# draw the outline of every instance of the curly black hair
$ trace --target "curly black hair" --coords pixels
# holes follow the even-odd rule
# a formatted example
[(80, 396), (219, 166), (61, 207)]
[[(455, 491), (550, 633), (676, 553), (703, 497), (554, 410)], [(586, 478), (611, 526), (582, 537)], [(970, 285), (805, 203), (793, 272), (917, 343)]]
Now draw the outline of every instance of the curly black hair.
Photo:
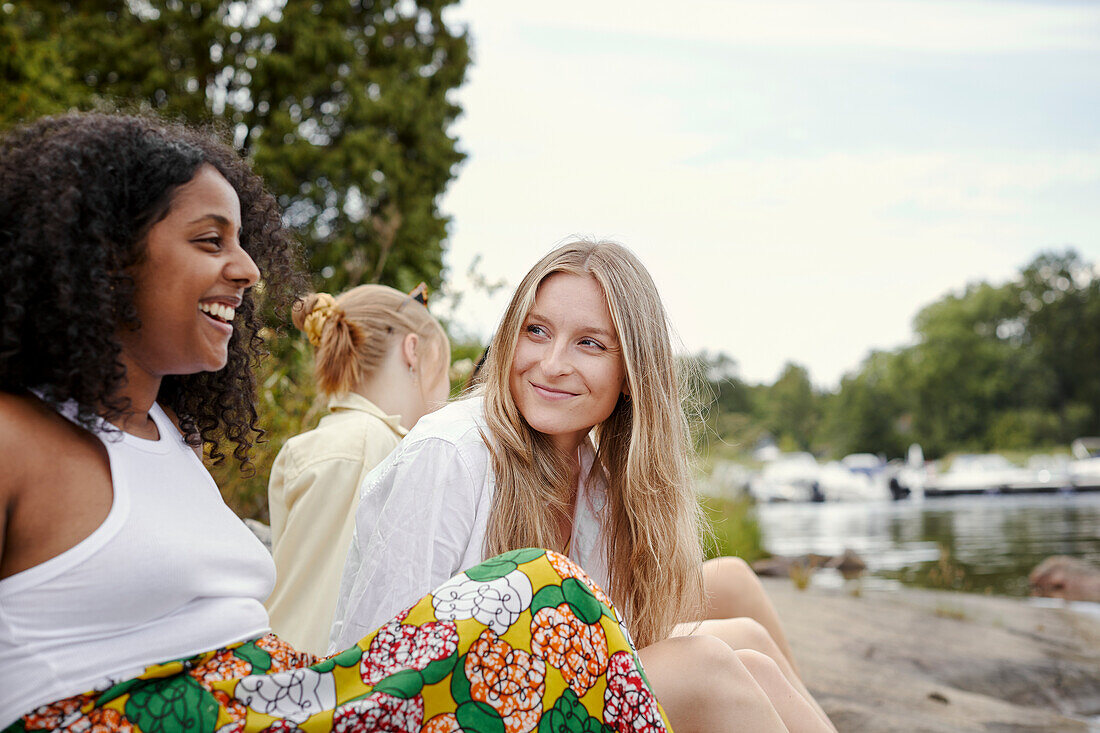
[[(0, 140), (0, 284), (4, 306), (0, 321), (0, 389), (11, 393), (36, 388), (50, 403), (76, 402), (79, 422), (92, 431), (102, 429), (96, 415), (112, 418), (130, 407), (116, 395), (125, 377), (118, 334), (121, 328), (139, 328), (130, 268), (142, 259), (147, 231), (167, 214), (176, 188), (189, 181), (203, 164), (213, 165), (236, 190), (242, 208), (241, 244), (261, 270), (263, 308), (282, 311), (305, 286), (298, 243), (284, 227), (277, 203), (245, 161), (217, 133), (147, 116), (78, 113), (45, 118), (5, 133)], [(164, 377), (157, 400), (175, 411), (189, 444), (206, 446), (215, 464), (225, 460), (218, 444), (224, 439), (236, 444), (232, 455), (248, 470), (251, 445), (264, 434), (256, 422), (254, 364), (265, 354), (260, 309), (250, 289), (238, 309), (226, 367), (219, 371)]]

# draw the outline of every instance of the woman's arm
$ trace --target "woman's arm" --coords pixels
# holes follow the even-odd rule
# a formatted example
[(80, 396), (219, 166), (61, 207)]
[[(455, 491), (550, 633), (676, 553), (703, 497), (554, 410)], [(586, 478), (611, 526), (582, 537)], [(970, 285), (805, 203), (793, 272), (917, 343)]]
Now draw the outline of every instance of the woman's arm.
[(470, 564), (480, 561), (483, 529), (479, 531), (478, 510), (487, 498), (481, 496), (485, 472), (469, 465), (454, 443), (430, 436), (401, 446), (367, 476), (359, 492), (355, 532), (345, 565), (334, 619), (331, 652), (351, 645), (388, 618), (408, 607), (425, 593)]

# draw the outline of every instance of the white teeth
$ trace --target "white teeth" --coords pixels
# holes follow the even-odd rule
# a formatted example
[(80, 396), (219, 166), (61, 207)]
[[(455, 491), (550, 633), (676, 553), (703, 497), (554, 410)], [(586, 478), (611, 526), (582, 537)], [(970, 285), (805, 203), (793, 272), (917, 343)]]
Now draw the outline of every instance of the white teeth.
[(200, 303), (200, 310), (227, 322), (231, 322), (235, 316), (235, 308), (226, 305), (217, 303)]

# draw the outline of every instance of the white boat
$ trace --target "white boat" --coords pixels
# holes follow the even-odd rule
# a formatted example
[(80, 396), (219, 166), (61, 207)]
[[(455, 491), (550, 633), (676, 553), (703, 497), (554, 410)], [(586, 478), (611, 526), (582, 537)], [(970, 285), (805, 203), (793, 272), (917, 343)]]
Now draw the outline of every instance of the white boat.
[(757, 502), (821, 500), (821, 494), (819, 482), (820, 466), (812, 454), (803, 452), (783, 454), (765, 465), (762, 471), (751, 478), (749, 484), (749, 492)]
[(877, 456), (867, 453), (847, 455), (839, 461), (835, 461), (825, 464), (821, 469), (818, 479), (821, 491), (826, 501), (856, 501), (885, 500), (891, 498), (885, 462)]
[(1100, 490), (1100, 438), (1079, 438), (1071, 443), (1071, 452), (1075, 460), (1071, 461), (1068, 468), (1072, 485), (1075, 489), (1084, 491), (1095, 490)]
[[(1016, 465), (1000, 454), (960, 454), (952, 460), (949, 470), (937, 476), (926, 484), (924, 491), (926, 496), (1034, 491), (1044, 490), (1049, 485), (1039, 481), (1034, 472)], [(1050, 490), (1056, 490), (1061, 487), (1050, 486)]]

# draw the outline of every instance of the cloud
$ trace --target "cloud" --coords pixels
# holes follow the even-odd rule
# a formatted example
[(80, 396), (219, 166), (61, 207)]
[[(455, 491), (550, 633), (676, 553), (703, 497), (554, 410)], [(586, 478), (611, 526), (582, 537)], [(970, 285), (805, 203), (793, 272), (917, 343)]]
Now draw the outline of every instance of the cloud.
[[(456, 289), (471, 289), (462, 272), (478, 253), (483, 275), (515, 284), (539, 255), (573, 233), (616, 238), (634, 249), (651, 269), (688, 350), (723, 350), (737, 359), (749, 379), (771, 381), (787, 359), (807, 364), (818, 383), (833, 384), (872, 348), (891, 348), (911, 338), (911, 320), (919, 308), (973, 279), (1005, 280), (1039, 250), (1073, 244), (1090, 259), (1100, 259), (1100, 137), (1066, 140), (1054, 133), (1055, 121), (1096, 119), (1095, 77), (1080, 76), (1076, 49), (1100, 50), (1100, 12), (1095, 5), (879, 0), (875, 2), (687, 2), (674, 9), (650, 3), (540, 6), (475, 0), (467, 5), (478, 59), (460, 99), (467, 113), (455, 129), (470, 156), (442, 204), (454, 216), (449, 260)], [(836, 143), (851, 136), (852, 121), (885, 102), (843, 79), (822, 78), (838, 107), (852, 107), (852, 117), (829, 117), (776, 64), (786, 60), (769, 57), (742, 71), (747, 83), (735, 86), (714, 75), (713, 58), (703, 55), (658, 53), (648, 44), (611, 42), (625, 34), (707, 42), (786, 44), (795, 55), (814, 48), (898, 48), (944, 53), (943, 89), (931, 84), (912, 105), (928, 112), (911, 126), (941, 125), (942, 136), (920, 137), (904, 126), (877, 138), (874, 124), (858, 128), (859, 145)], [(1037, 52), (1045, 74), (1081, 85), (1036, 116), (1030, 89), (1005, 83), (999, 64), (970, 65), (965, 86), (951, 86), (951, 65), (960, 53), (1014, 51)], [(508, 293), (489, 298), (470, 292), (459, 314), (460, 323), (488, 335)], [(963, 138), (960, 102), (995, 81), (1000, 106)], [(733, 95), (733, 113), (701, 127), (697, 118)], [(582, 45), (559, 46), (563, 29), (589, 34)], [(860, 63), (874, 69), (882, 58), (870, 52)], [(809, 133), (818, 139), (813, 147), (798, 144)], [(904, 67), (896, 84), (904, 95)]]
[(1002, 0), (743, 0), (692, 0), (672, 6), (657, 0), (636, 0), (626, 3), (567, 0), (550, 5), (485, 0), (471, 3), (468, 10), (486, 32), (502, 28), (564, 30), (611, 36), (642, 36), (658, 39), (763, 47), (869, 49), (886, 49), (941, 53), (999, 53), (1050, 49), (1071, 50), (1095, 50), (1100, 47), (1100, 24), (1095, 7), (1091, 3), (1006, 2)]

